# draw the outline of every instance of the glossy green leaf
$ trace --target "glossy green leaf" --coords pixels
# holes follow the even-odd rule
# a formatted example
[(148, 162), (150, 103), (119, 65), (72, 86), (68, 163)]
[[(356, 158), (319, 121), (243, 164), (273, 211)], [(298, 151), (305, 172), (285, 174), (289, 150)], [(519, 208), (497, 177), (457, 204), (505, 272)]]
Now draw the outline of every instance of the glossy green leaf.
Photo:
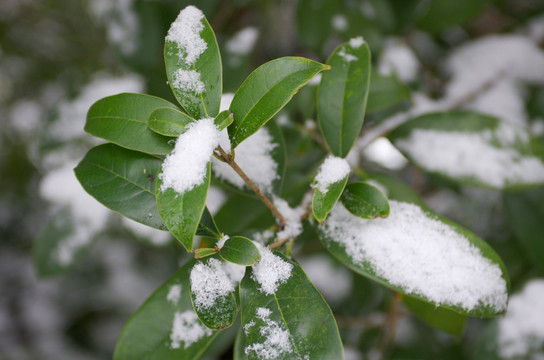
[(215, 257), (198, 260), (191, 270), (190, 281), (191, 279), (191, 297), (195, 311), (202, 323), (211, 329), (222, 329), (230, 327), (234, 323), (237, 313), (237, 306), (234, 287), (230, 293), (223, 295), (217, 294), (220, 279), (230, 281), (227, 274), (223, 268), (221, 262), (216, 255)]
[(394, 77), (390, 76), (382, 75), (374, 71), (371, 76), (370, 88), (368, 98), (366, 111), (368, 114), (385, 110), (386, 109), (401, 104), (402, 102), (409, 101), (411, 97), (409, 88)]
[(238, 90), (233, 99), (230, 108), (234, 116), (234, 121), (228, 128), (232, 148), (236, 147), (245, 139), (253, 134), (285, 106), (298, 90), (308, 82), (318, 73), (329, 68), (327, 66), (308, 59), (297, 57), (283, 57), (264, 64), (251, 73)]
[(380, 189), (388, 199), (415, 204), (424, 209), (428, 209), (427, 204), (422, 199), (412, 188), (400, 181), (390, 176), (380, 173), (369, 173), (366, 182)]
[[(117, 342), (113, 358), (117, 360), (147, 359), (152, 360), (174, 359), (187, 360), (197, 360), (220, 332), (213, 331), (200, 322), (193, 308), (190, 293), (190, 271), (197, 260), (191, 260), (180, 269), (149, 297), (146, 301), (131, 317), (123, 329)], [(188, 337), (187, 332), (192, 332), (194, 336)], [(173, 327), (177, 327), (176, 332)]]
[(214, 120), (215, 125), (221, 130), (222, 130), (228, 127), (234, 120), (233, 114), (229, 110), (225, 110), (218, 114), (216, 118)]
[(105, 139), (113, 143), (125, 148), (151, 154), (167, 155), (173, 150), (173, 145), (169, 141), (172, 139), (160, 135), (150, 130), (147, 125), (147, 121), (152, 112), (159, 108), (166, 107), (176, 109), (176, 106), (165, 100), (150, 95), (126, 93), (122, 93), (117, 95), (106, 97), (94, 103), (88, 111), (85, 127), (85, 131), (92, 135)]
[(169, 108), (159, 108), (152, 112), (148, 120), (147, 124), (150, 129), (158, 134), (170, 137), (177, 137), (185, 132), (189, 124), (195, 121), (194, 119), (177, 109)]
[[(492, 317), (503, 313), (505, 309), (488, 305), (484, 305), (481, 301), (470, 309), (449, 303), (445, 300), (441, 302), (434, 301), (419, 293), (391, 281), (385, 275), (381, 275), (365, 254), (354, 258), (341, 241), (347, 237), (341, 227), (348, 226), (353, 230), (354, 223), (351, 218), (347, 223), (334, 223), (334, 232), (326, 232), (327, 221), (331, 219), (330, 215), (324, 226), (318, 228), (319, 238), (327, 250), (342, 263), (355, 272), (368, 278), (393, 290), (431, 304), (434, 306), (452, 310), (463, 315), (481, 317)], [(465, 238), (473, 248), (477, 249), (480, 255), (492, 264), (497, 266), (500, 271), (500, 275), (506, 283), (506, 292), (510, 293), (510, 282), (506, 268), (502, 260), (487, 243), (469, 231), (449, 220), (425, 210), (424, 216), (436, 221), (441, 222), (448, 227), (447, 232), (439, 236), (448, 236), (450, 229), (452, 234), (457, 233)], [(431, 261), (433, 254), (422, 255), (428, 260), (421, 262), (422, 271), (425, 271), (426, 261)], [(366, 220), (360, 219), (368, 224), (375, 222), (386, 221), (381, 219), (373, 220)], [(424, 249), (414, 249), (412, 250), (421, 254)], [(417, 238), (417, 233), (412, 232), (409, 236)], [(376, 234), (380, 233), (379, 228), (374, 228)], [(399, 234), (398, 243), (403, 242)], [(456, 256), (448, 253), (447, 256)], [(452, 267), (451, 272), (456, 271)]]
[(193, 248), (193, 239), (199, 226), (200, 220), (205, 208), (205, 204), (207, 193), (210, 183), (210, 177), (211, 167), (209, 162), (207, 168), (207, 173), (203, 182), (192, 189), (180, 194), (171, 188), (161, 191), (162, 180), (157, 179), (156, 194), (157, 205), (158, 211), (164, 223), (168, 229), (181, 243), (188, 252), (192, 252)]
[(432, 327), (460, 337), (462, 336), (466, 323), (467, 317), (445, 308), (437, 307), (433, 305), (419, 300), (410, 296), (404, 295), (402, 300), (406, 307), (420, 318), (424, 322)]
[(389, 204), (386, 196), (377, 188), (367, 183), (359, 182), (348, 184), (342, 195), (341, 200), (346, 209), (356, 216), (367, 219), (373, 219), (379, 217), (387, 217), (389, 214)]
[(217, 250), (212, 248), (197, 248), (199, 249), (195, 249), (195, 259), (199, 259), (207, 257), (213, 255), (217, 254)]
[(322, 134), (332, 153), (337, 156), (346, 157), (358, 136), (363, 124), (370, 85), (371, 67), (370, 49), (366, 43), (360, 45), (355, 38), (350, 41), (336, 48), (327, 61), (327, 64), (331, 66), (331, 70), (323, 74), (318, 91), (318, 121)]
[(125, 149), (113, 144), (104, 144), (92, 148), (74, 170), (77, 178), (87, 192), (108, 208), (118, 213), (143, 224), (162, 230), (166, 230), (157, 209), (155, 198), (155, 186), (162, 160), (157, 157), (138, 152)]
[[(198, 119), (209, 117), (215, 117), (219, 112), (222, 89), (222, 67), (219, 49), (214, 33), (206, 18), (202, 16), (201, 23), (203, 28), (198, 35), (206, 44), (206, 49), (194, 60), (194, 54), (187, 55), (186, 48), (167, 38), (164, 49), (164, 56), (168, 81), (173, 92), (178, 101), (182, 106), (193, 118)], [(187, 77), (192, 79), (191, 83), (195, 82), (195, 77), (198, 77), (196, 82), (203, 88), (187, 87), (187, 82), (182, 81)]]
[[(333, 314), (321, 295), (309, 280), (301, 267), (295, 262), (290, 260), (279, 252), (272, 252), (275, 256), (292, 265), (291, 275), (287, 281), (279, 285), (274, 294), (268, 294), (260, 290), (261, 286), (253, 279), (253, 270), (247, 271), (240, 285), (240, 290), (242, 314), (242, 326), (245, 332), (243, 341), (246, 345), (242, 359), (262, 359), (257, 350), (262, 346), (271, 346), (278, 351), (278, 358), (285, 359), (344, 359), (342, 345)], [(285, 336), (285, 345), (282, 349), (278, 346), (269, 345), (278, 338), (270, 340), (271, 332), (279, 336)]]
[(238, 236), (234, 236), (226, 240), (219, 253), (222, 259), (239, 265), (250, 266), (255, 265), (260, 260), (261, 256), (259, 250), (252, 241), (244, 237)]
[(213, 217), (209, 211), (207, 207), (205, 207), (196, 232), (196, 235), (209, 237), (216, 238), (220, 238), (222, 235), (217, 226)]
[(312, 209), (313, 213), (317, 220), (321, 223), (325, 220), (329, 212), (333, 209), (343, 192), (349, 178), (349, 174), (342, 179), (330, 185), (325, 193), (316, 188), (312, 198)]

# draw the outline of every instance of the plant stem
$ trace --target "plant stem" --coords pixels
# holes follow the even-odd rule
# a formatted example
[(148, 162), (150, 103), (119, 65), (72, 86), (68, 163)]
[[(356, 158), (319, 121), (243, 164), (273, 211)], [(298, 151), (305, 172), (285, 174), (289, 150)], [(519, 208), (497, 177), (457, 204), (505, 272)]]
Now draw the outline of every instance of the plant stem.
[(260, 189), (245, 173), (239, 166), (231, 155), (227, 154), (221, 146), (218, 146), (216, 149), (219, 153), (222, 158), (243, 180), (250, 188), (261, 200), (271, 211), (277, 219), (279, 228), (281, 229), (285, 226), (286, 222), (284, 217), (272, 202)]

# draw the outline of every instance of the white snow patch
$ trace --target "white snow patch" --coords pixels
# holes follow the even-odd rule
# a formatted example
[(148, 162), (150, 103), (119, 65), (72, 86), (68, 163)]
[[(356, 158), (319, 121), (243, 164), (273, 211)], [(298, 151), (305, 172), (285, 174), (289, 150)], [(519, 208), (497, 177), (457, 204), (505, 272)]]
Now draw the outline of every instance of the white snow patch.
[[(244, 171), (251, 180), (265, 193), (271, 193), (273, 190), (273, 181), (279, 177), (277, 172), (278, 168), (278, 163), (272, 158), (272, 151), (279, 145), (275, 143), (267, 128), (263, 127), (258, 131), (243, 142), (236, 148), (235, 157), (236, 162)], [(226, 181), (241, 189), (247, 186), (240, 176), (227, 164), (213, 157), (212, 164), (214, 173), (217, 177)], [(225, 129), (222, 138), (221, 145), (224, 150), (230, 151), (230, 141), (227, 145), (223, 143), (228, 141), (228, 136)]]
[(181, 296), (182, 286), (181, 284), (176, 284), (169, 287), (169, 291), (167, 295), (167, 301), (171, 302), (172, 304), (177, 305), (179, 301)]
[(344, 62), (349, 63), (357, 60), (359, 59), (355, 56), (351, 54), (347, 53), (345, 48), (342, 48), (338, 53), (338, 55), (342, 57), (344, 61)]
[(181, 11), (176, 19), (171, 26), (166, 37), (166, 40), (177, 44), (179, 51), (178, 56), (185, 61), (188, 66), (193, 65), (200, 56), (207, 48), (207, 44), (200, 36), (200, 32), (204, 29), (204, 25), (202, 22), (204, 15), (201, 10), (193, 6), (188, 6)]
[(411, 82), (416, 79), (420, 68), (420, 63), (411, 48), (407, 46), (404, 41), (396, 38), (390, 38), (385, 43), (385, 47), (380, 58), (378, 68), (380, 73), (385, 75), (396, 74), (399, 79), (404, 82)]
[(350, 46), (355, 49), (359, 48), (360, 47), (364, 44), (365, 44), (365, 41), (362, 36), (357, 36), (359, 37), (351, 38), (349, 41)]
[(227, 51), (232, 54), (241, 56), (249, 54), (252, 50), (259, 36), (259, 32), (256, 28), (252, 27), (247, 27), (237, 32), (226, 44), (225, 47)]
[(221, 261), (212, 258), (208, 260), (207, 264), (200, 262), (194, 265), (190, 274), (191, 292), (195, 295), (194, 304), (198, 310), (209, 309), (214, 306), (217, 298), (225, 296), (233, 292), (234, 290), (234, 286), (224, 269)]
[(499, 320), (498, 327), (498, 342), (499, 354), (504, 358), (523, 358), (534, 351), (540, 349), (537, 354), (531, 354), (543, 356), (542, 346), (544, 345), (544, 304), (544, 280), (540, 279), (536, 279), (527, 283), (521, 292), (514, 295), (510, 298), (508, 310), (505, 316)]
[(290, 278), (293, 265), (285, 261), (278, 256), (272, 253), (272, 251), (258, 243), (255, 243), (261, 254), (261, 258), (259, 262), (252, 267), (252, 277), (260, 286), (260, 291), (270, 295), (274, 294), (278, 286), (286, 282)]
[(347, 18), (344, 15), (340, 14), (335, 14), (331, 19), (331, 24), (333, 29), (337, 31), (342, 32), (348, 29), (349, 25)]
[(198, 318), (195, 312), (191, 310), (188, 310), (184, 312), (176, 312), (174, 318), (172, 328), (170, 335), (171, 345), (172, 350), (180, 348), (182, 342), (184, 345), (184, 349), (187, 349), (189, 346), (203, 338), (212, 335), (212, 330), (203, 325)]
[(312, 282), (330, 303), (337, 303), (350, 294), (352, 286), (352, 274), (345, 266), (334, 266), (329, 257), (321, 254), (306, 257), (301, 259), (300, 263), (309, 278)]
[(229, 238), (229, 236), (224, 234), (223, 234), (221, 238), (217, 241), (216, 246), (217, 247), (220, 249), (222, 248), (225, 243)]
[[(308, 83), (308, 85), (315, 86), (319, 85), (322, 77), (322, 75), (321, 73), (317, 73)], [(278, 125), (280, 122), (279, 117), (278, 119)], [(282, 125), (281, 123), (280, 125)]]
[(272, 200), (274, 204), (278, 210), (284, 217), (286, 222), (284, 228), (277, 233), (278, 238), (282, 239), (295, 238), (303, 231), (301, 219), (302, 215), (305, 213), (306, 209), (304, 202), (299, 206), (295, 208), (291, 208), (287, 202), (280, 198), (276, 197)]
[(324, 194), (327, 193), (329, 186), (345, 178), (349, 174), (351, 169), (349, 163), (345, 159), (331, 155), (325, 159), (324, 163), (320, 166), (314, 182), (313, 187), (317, 189)]
[(173, 76), (172, 86), (177, 89), (183, 92), (193, 92), (196, 94), (202, 94), (205, 90), (205, 86), (200, 77), (200, 73), (194, 70), (189, 70), (177, 69)]
[(219, 142), (219, 129), (215, 126), (213, 118), (206, 118), (193, 122), (188, 126), (188, 130), (177, 138), (175, 147), (172, 153), (167, 156), (163, 164), (162, 172), (159, 176), (162, 181), (160, 191), (165, 191), (170, 188), (180, 194), (190, 190), (203, 182), (206, 175), (206, 169), (214, 150)]
[(336, 242), (345, 247), (347, 253), (355, 263), (368, 262), (379, 276), (388, 280), (391, 284), (402, 287), (409, 293), (421, 295), (436, 303), (458, 306), (467, 310), (472, 310), (479, 306), (489, 306), (499, 311), (506, 309), (507, 297), (506, 281), (502, 278), (500, 268), (482, 255), (466, 238), (444, 223), (430, 218), (416, 205), (390, 200), (390, 215), (387, 219), (365, 220), (350, 214), (339, 202), (330, 214), (323, 229), (324, 233)]
[(221, 112), (229, 109), (231, 104), (234, 97), (234, 94), (232, 93), (223, 93), (221, 97), (220, 109), (219, 111)]
[(225, 272), (233, 284), (236, 285), (241, 281), (245, 274), (246, 268), (245, 266), (236, 264), (229, 262), (226, 261), (222, 263)]
[(363, 156), (369, 160), (391, 170), (399, 170), (405, 167), (408, 163), (408, 161), (396, 147), (385, 137), (380, 137), (375, 140), (367, 147), (363, 150)]
[[(248, 345), (245, 349), (245, 354), (248, 355), (253, 352), (257, 358), (266, 360), (277, 359), (285, 355), (293, 352), (292, 346), (289, 333), (283, 324), (277, 322), (270, 319), (271, 310), (261, 307), (256, 309), (256, 317), (265, 324), (259, 327), (259, 334), (266, 339), (263, 343), (255, 343)], [(244, 329), (248, 332), (255, 324), (253, 321), (245, 325)]]
[(212, 215), (216, 214), (219, 209), (220, 209), (227, 199), (225, 192), (216, 186), (210, 186), (207, 193), (206, 202), (206, 206)]

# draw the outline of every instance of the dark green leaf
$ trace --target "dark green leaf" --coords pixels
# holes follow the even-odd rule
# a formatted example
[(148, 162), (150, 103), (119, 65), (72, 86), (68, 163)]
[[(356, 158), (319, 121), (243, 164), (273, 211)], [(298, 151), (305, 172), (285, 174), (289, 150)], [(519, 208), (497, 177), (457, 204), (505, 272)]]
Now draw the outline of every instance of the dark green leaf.
[(349, 174), (342, 179), (332, 184), (327, 188), (327, 192), (323, 193), (316, 187), (312, 200), (312, 209), (313, 213), (317, 220), (321, 223), (325, 220), (329, 212), (333, 209), (341, 195), (347, 183), (349, 176)]
[(320, 53), (323, 46), (331, 34), (331, 25), (332, 17), (339, 12), (341, 3), (337, 1), (325, 1), (319, 2), (312, 0), (302, 0), (298, 2), (296, 17), (297, 29), (301, 39), (307, 46)]
[(214, 121), (215, 125), (221, 130), (222, 130), (228, 127), (234, 120), (234, 118), (230, 110), (225, 110), (218, 114)]
[(387, 217), (389, 214), (389, 204), (386, 196), (377, 188), (369, 184), (361, 182), (348, 184), (342, 195), (341, 200), (346, 209), (355, 215), (362, 218), (372, 219), (379, 217)]
[(304, 58), (294, 57), (283, 57), (264, 64), (251, 73), (238, 90), (233, 99), (230, 108), (234, 116), (234, 121), (228, 128), (232, 148), (234, 148), (260, 128), (287, 104), (300, 87), (304, 86), (313, 76), (322, 71), (328, 69), (328, 66)]
[(262, 359), (258, 351), (252, 350), (260, 348), (260, 344), (270, 345), (270, 331), (279, 336), (280, 332), (288, 338), (286, 345), (283, 350), (276, 345), (273, 349), (278, 349), (280, 359), (343, 359), (343, 348), (333, 314), (321, 295), (309, 280), (301, 267), (295, 262), (290, 260), (281, 253), (273, 252), (274, 255), (293, 266), (290, 277), (286, 282), (279, 285), (273, 295), (261, 291), (261, 285), (254, 280), (253, 269), (247, 272), (240, 285), (240, 290), (242, 314), (242, 326), (245, 331), (245, 335), (241, 345), (239, 340), (237, 347), (245, 345), (245, 355), (242, 359)]
[(382, 75), (376, 72), (372, 72), (367, 104), (366, 113), (372, 113), (382, 111), (388, 108), (398, 105), (403, 102), (411, 99), (409, 88), (403, 84), (393, 76)]
[(120, 146), (128, 149), (140, 151), (146, 153), (164, 155), (169, 154), (173, 148), (173, 144), (168, 142), (172, 139), (157, 134), (149, 129), (147, 125), (147, 121), (152, 112), (159, 108), (170, 107), (168, 108), (177, 109), (174, 105), (163, 99), (143, 94), (124, 93), (104, 98), (94, 103), (88, 111), (85, 131), (95, 136), (100, 137)]
[(427, 209), (428, 207), (418, 194), (410, 187), (402, 182), (390, 176), (379, 173), (368, 173), (369, 179), (365, 180), (370, 184), (379, 188), (389, 199), (415, 204), (424, 209)]
[(112, 144), (104, 144), (92, 148), (74, 170), (77, 178), (87, 192), (105, 206), (118, 213), (143, 224), (162, 230), (166, 229), (158, 212), (155, 200), (155, 184), (162, 161), (160, 158), (139, 152), (128, 150)]
[[(199, 358), (219, 332), (213, 331), (202, 324), (193, 309), (191, 299), (189, 274), (196, 261), (191, 260), (174, 274), (170, 279), (151, 295), (129, 320), (122, 331), (115, 348), (113, 360), (123, 360), (142, 359), (157, 360), (168, 359), (195, 360)], [(188, 332), (200, 335), (193, 338), (186, 336)], [(178, 327), (177, 332), (173, 332), (175, 323)], [(181, 340), (185, 334), (187, 341)], [(184, 319), (189, 321), (183, 323)]]
[(440, 307), (437, 307), (431, 304), (421, 301), (410, 296), (404, 295), (402, 299), (405, 305), (423, 321), (432, 327), (449, 333), (461, 337), (465, 327), (467, 317), (457, 313), (451, 310)]
[(221, 233), (217, 227), (213, 218), (207, 207), (205, 207), (196, 232), (196, 235), (216, 238), (220, 238), (222, 236)]
[(172, 137), (177, 137), (185, 132), (189, 124), (195, 121), (195, 120), (177, 109), (169, 108), (159, 108), (151, 113), (147, 123), (148, 127), (153, 131), (161, 135)]
[[(222, 88), (222, 67), (220, 54), (215, 35), (206, 18), (202, 17), (201, 22), (203, 29), (197, 34), (206, 44), (206, 49), (194, 60), (194, 54), (187, 55), (187, 51), (184, 46), (180, 46), (167, 36), (164, 49), (164, 55), (168, 80), (175, 96), (184, 109), (195, 119), (199, 119), (207, 117), (215, 117), (219, 111)], [(182, 80), (186, 77), (199, 77), (189, 83), (198, 82), (201, 88), (193, 86), (187, 87), (187, 83)], [(171, 32), (176, 23), (172, 23)], [(191, 9), (182, 10), (181, 16), (183, 12)], [(191, 36), (186, 32), (185, 36)]]
[(256, 229), (263, 230), (275, 224), (275, 219), (267, 207), (258, 199), (238, 194), (236, 194), (229, 197), (225, 204), (216, 214), (214, 218), (220, 229), (227, 234), (239, 234), (250, 229)]
[(360, 46), (356, 38), (343, 44), (336, 48), (327, 61), (327, 64), (331, 66), (331, 70), (323, 74), (318, 92), (318, 120), (321, 132), (332, 153), (337, 156), (345, 157), (353, 145), (362, 127), (370, 84), (370, 73), (371, 63), (369, 46), (365, 43)]
[(423, 16), (418, 21), (418, 27), (429, 33), (438, 33), (456, 25), (461, 25), (470, 20), (478, 16), (486, 7), (490, 0), (459, 0), (455, 1), (443, 0), (432, 0), (427, 3)]
[(217, 254), (217, 250), (212, 248), (199, 248), (195, 250), (195, 259), (199, 259), (207, 257), (213, 255)]
[(254, 265), (259, 261), (261, 257), (260, 253), (258, 249), (252, 241), (244, 237), (239, 236), (235, 236), (226, 240), (219, 253), (222, 259), (240, 265), (250, 266)]
[(206, 176), (202, 183), (182, 194), (177, 193), (174, 189), (169, 188), (161, 192), (162, 181), (158, 177), (156, 189), (156, 195), (158, 211), (164, 223), (170, 232), (178, 239), (188, 252), (192, 252), (193, 246), (193, 239), (199, 225), (201, 217), (204, 211), (207, 192), (210, 184), (210, 177), (211, 167), (208, 162)]

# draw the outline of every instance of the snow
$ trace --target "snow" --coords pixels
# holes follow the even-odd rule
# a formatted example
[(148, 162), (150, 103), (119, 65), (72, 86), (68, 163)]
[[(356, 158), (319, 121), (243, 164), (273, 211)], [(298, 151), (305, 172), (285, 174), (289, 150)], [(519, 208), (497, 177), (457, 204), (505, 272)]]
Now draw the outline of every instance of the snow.
[(179, 301), (181, 296), (182, 286), (181, 284), (176, 284), (169, 287), (169, 291), (167, 295), (167, 300), (171, 303), (175, 305), (177, 305)]
[(386, 168), (392, 170), (399, 170), (403, 168), (407, 165), (408, 161), (393, 145), (386, 137), (379, 137), (368, 146), (362, 153), (365, 158)]
[(279, 285), (285, 283), (290, 278), (293, 265), (285, 261), (278, 256), (272, 253), (272, 251), (258, 243), (255, 243), (261, 254), (261, 258), (259, 262), (252, 267), (252, 277), (260, 286), (260, 291), (269, 295), (271, 295), (275, 293)]
[(262, 244), (264, 245), (274, 238), (275, 234), (274, 232), (268, 229), (263, 231), (252, 234), (252, 240)]
[(225, 243), (229, 238), (229, 236), (223, 234), (222, 236), (217, 242), (215, 246), (220, 249), (222, 248)]
[(259, 32), (256, 28), (252, 27), (247, 27), (237, 32), (226, 44), (225, 47), (227, 51), (232, 54), (241, 56), (249, 54), (252, 50), (259, 36)]
[(192, 92), (196, 94), (202, 94), (205, 90), (205, 86), (200, 77), (200, 73), (194, 70), (189, 70), (177, 69), (173, 76), (172, 86), (177, 89), (183, 92)]
[(301, 217), (305, 213), (306, 209), (304, 202), (299, 206), (295, 208), (291, 208), (287, 202), (280, 198), (276, 197), (272, 200), (274, 204), (278, 210), (284, 217), (286, 222), (283, 229), (281, 229), (277, 234), (278, 239), (285, 239), (296, 238), (303, 230), (302, 226)]
[(227, 196), (224, 191), (219, 188), (215, 186), (210, 186), (207, 193), (206, 202), (206, 206), (212, 215), (215, 215), (225, 202), (227, 200)]
[(399, 80), (406, 82), (412, 82), (417, 78), (420, 67), (419, 61), (414, 53), (410, 48), (403, 40), (396, 38), (389, 38), (385, 43), (385, 47), (379, 60), (378, 68), (380, 74), (387, 75), (396, 74)]
[[(289, 333), (284, 325), (270, 319), (272, 312), (270, 309), (260, 307), (256, 309), (256, 317), (264, 323), (263, 325), (259, 326), (259, 334), (266, 339), (263, 343), (255, 343), (248, 345), (245, 349), (245, 354), (249, 355), (253, 353), (256, 358), (268, 360), (281, 358), (285, 358), (285, 355), (293, 352), (292, 346)], [(245, 325), (244, 328), (247, 334), (256, 323), (253, 321)]]
[(345, 159), (331, 155), (325, 159), (324, 163), (320, 166), (317, 174), (314, 181), (313, 187), (317, 189), (324, 194), (327, 193), (329, 186), (337, 182), (342, 180), (349, 175), (351, 169), (349, 163)]
[(219, 129), (215, 126), (213, 118), (206, 118), (193, 122), (188, 126), (188, 130), (177, 138), (175, 147), (172, 153), (167, 156), (163, 164), (162, 171), (159, 177), (162, 181), (160, 189), (163, 192), (170, 188), (180, 194), (190, 190), (204, 181), (207, 171), (207, 163), (209, 162), (214, 150), (219, 142)]
[(331, 24), (333, 29), (337, 31), (342, 32), (348, 29), (349, 25), (347, 19), (344, 15), (340, 14), (335, 14), (331, 19)]
[[(269, 130), (263, 127), (243, 142), (236, 148), (235, 157), (235, 161), (251, 180), (265, 193), (270, 194), (273, 190), (273, 181), (279, 177), (277, 171), (279, 166), (272, 156), (272, 152), (278, 145), (271, 136)], [(212, 164), (214, 175), (221, 179), (226, 181), (241, 189), (248, 187), (240, 176), (227, 164), (213, 157)], [(230, 144), (227, 133), (225, 128), (222, 135), (221, 147), (225, 150), (230, 152)]]
[(508, 310), (505, 316), (498, 321), (498, 345), (499, 353), (502, 358), (524, 358), (533, 351), (541, 349), (534, 355), (544, 356), (544, 351), (541, 350), (544, 343), (544, 325), (543, 321), (544, 317), (544, 283), (544, 279), (535, 279), (530, 281), (526, 284), (521, 292), (514, 295), (510, 298)]
[(241, 281), (245, 274), (246, 268), (245, 266), (236, 264), (229, 262), (226, 261), (222, 263), (223, 269), (233, 284), (236, 285)]
[(194, 65), (197, 60), (200, 56), (207, 48), (207, 44), (200, 36), (200, 32), (204, 29), (204, 25), (202, 22), (204, 15), (201, 10), (193, 6), (188, 6), (180, 12), (176, 19), (172, 24), (166, 36), (166, 41), (170, 41), (177, 44), (179, 51), (178, 56), (189, 66)]
[(105, 25), (108, 42), (115, 44), (120, 48), (123, 53), (129, 55), (135, 52), (137, 48), (140, 33), (138, 16), (134, 10), (134, 0), (95, 0), (88, 2), (90, 14)]
[(195, 295), (194, 304), (197, 310), (202, 310), (209, 309), (215, 305), (217, 298), (226, 296), (234, 291), (234, 286), (224, 269), (221, 261), (212, 258), (208, 260), (206, 264), (203, 262), (199, 262), (193, 266), (190, 274), (191, 292)]
[(198, 318), (195, 312), (191, 310), (188, 310), (184, 312), (176, 312), (174, 318), (172, 328), (170, 335), (171, 345), (171, 349), (179, 349), (182, 342), (184, 345), (184, 349), (187, 349), (189, 346), (203, 338), (212, 335), (212, 330), (203, 325)]
[(220, 109), (219, 111), (221, 112), (229, 109), (231, 104), (234, 97), (234, 94), (232, 93), (223, 93), (221, 97)]
[(335, 266), (327, 255), (319, 254), (300, 259), (300, 264), (308, 276), (311, 281), (324, 296), (328, 303), (337, 303), (343, 299), (351, 293), (353, 275), (345, 266)]
[[(313, 86), (315, 86), (319, 85), (322, 77), (322, 75), (321, 73), (317, 73), (308, 83), (308, 85)], [(281, 125), (283, 125), (279, 123), (281, 122), (280, 121), (278, 117), (278, 124)], [(286, 115), (285, 116), (286, 118)]]
[(358, 49), (360, 47), (364, 44), (365, 44), (365, 41), (362, 36), (357, 36), (359, 37), (351, 38), (349, 41), (350, 46), (354, 49)]
[(357, 60), (359, 59), (355, 56), (351, 54), (347, 53), (345, 48), (342, 48), (338, 53), (338, 55), (342, 57), (344, 61), (344, 62), (349, 63)]
[(437, 220), (430, 218), (416, 205), (390, 200), (390, 215), (387, 219), (365, 220), (350, 214), (339, 202), (333, 210), (325, 223), (323, 230), (325, 235), (345, 248), (346, 252), (355, 263), (369, 262), (377, 275), (386, 279), (392, 284), (404, 288), (407, 293), (421, 295), (438, 304), (457, 306), (467, 310), (472, 310), (479, 306), (489, 306), (498, 311), (506, 310), (507, 296), (506, 281), (502, 278), (500, 267), (489, 260), (462, 235), (449, 226)]

